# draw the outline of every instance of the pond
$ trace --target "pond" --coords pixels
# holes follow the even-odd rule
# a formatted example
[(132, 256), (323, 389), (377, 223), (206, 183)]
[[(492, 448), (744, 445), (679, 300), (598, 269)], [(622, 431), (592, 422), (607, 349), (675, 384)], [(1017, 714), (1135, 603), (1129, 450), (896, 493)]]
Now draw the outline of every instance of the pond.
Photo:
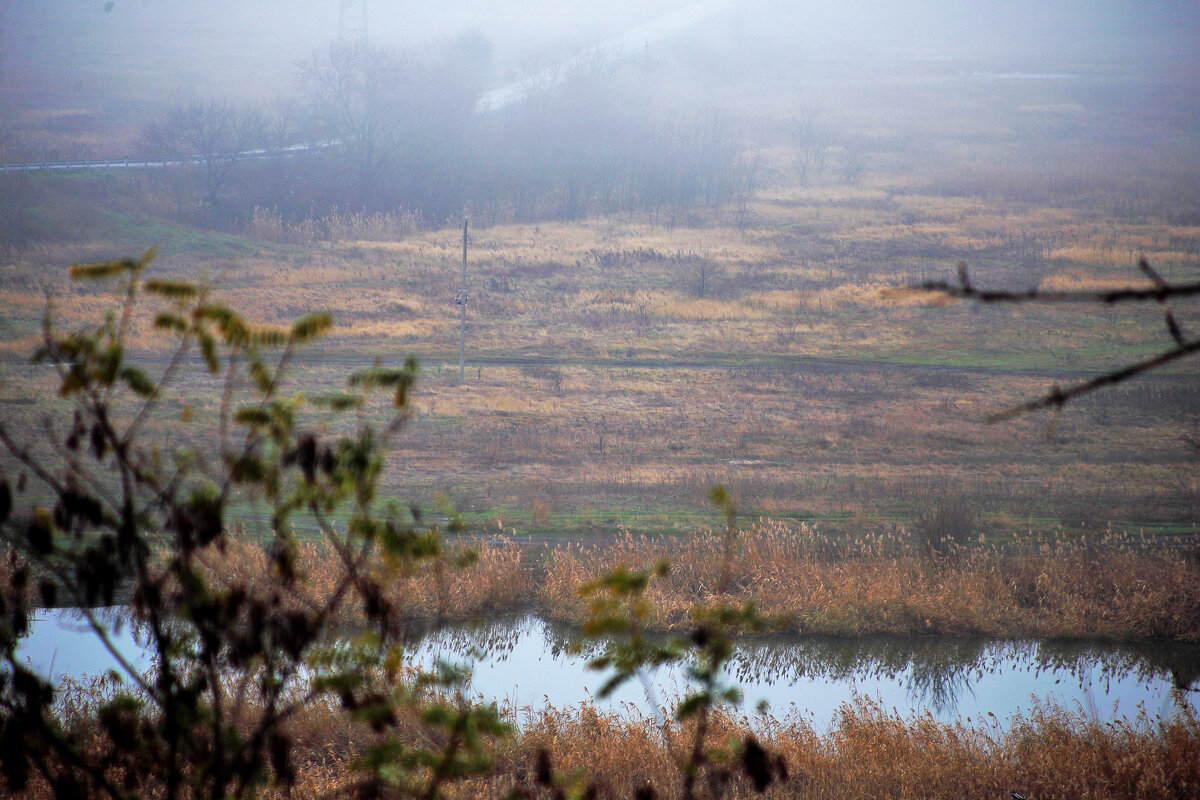
[[(925, 637), (871, 637), (855, 639), (773, 636), (743, 640), (727, 672), (727, 679), (743, 688), (745, 710), (752, 714), (759, 701), (767, 701), (774, 717), (800, 713), (819, 731), (826, 730), (841, 704), (861, 696), (903, 715), (928, 713), (941, 720), (963, 720), (1005, 728), (1016, 714), (1027, 714), (1039, 704), (1053, 703), (1100, 722), (1136, 720), (1143, 713), (1150, 719), (1175, 715), (1185, 703), (1195, 713), (1200, 699), (1200, 645), (1141, 643), (1122, 644)], [(436, 659), (473, 664), (472, 693), (516, 712), (550, 705), (563, 708), (593, 699), (605, 676), (586, 667), (600, 646), (590, 641), (579, 647), (577, 630), (530, 615), (444, 627), (420, 637), (411, 646), (416, 659), (430, 666)], [(17, 655), (51, 678), (85, 679), (117, 666), (115, 659), (95, 638), (78, 609), (40, 610)], [(601, 706), (650, 713), (652, 701), (665, 706), (687, 687), (683, 670), (662, 668), (647, 675), (647, 684), (628, 683)], [(143, 669), (150, 661), (118, 608), (94, 612), (115, 630), (114, 644), (127, 660)]]

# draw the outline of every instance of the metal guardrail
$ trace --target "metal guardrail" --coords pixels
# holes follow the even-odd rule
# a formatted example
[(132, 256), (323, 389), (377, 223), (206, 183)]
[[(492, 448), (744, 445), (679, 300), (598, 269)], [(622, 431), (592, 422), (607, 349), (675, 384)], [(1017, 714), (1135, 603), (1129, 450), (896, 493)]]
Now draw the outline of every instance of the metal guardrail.
[(315, 143), (290, 145), (282, 148), (260, 149), (230, 153), (206, 155), (195, 155), (180, 159), (141, 159), (137, 158), (101, 159), (8, 163), (0, 164), (0, 172), (66, 171), (77, 170), (106, 170), (153, 169), (178, 166), (199, 165), (209, 162), (242, 161), (299, 155), (330, 149), (341, 144), (340, 139)]

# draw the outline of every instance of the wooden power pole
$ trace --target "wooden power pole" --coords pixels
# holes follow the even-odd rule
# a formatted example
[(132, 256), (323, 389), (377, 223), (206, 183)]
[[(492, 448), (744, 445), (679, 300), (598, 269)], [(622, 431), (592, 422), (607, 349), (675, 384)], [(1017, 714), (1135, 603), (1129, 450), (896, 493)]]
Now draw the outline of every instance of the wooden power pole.
[(464, 378), (465, 360), (465, 320), (468, 297), (466, 279), (468, 236), (468, 219), (464, 217), (462, 240), (462, 261), (461, 288), (455, 299), (460, 307), (460, 331), (459, 354), (459, 381), (462, 382)]

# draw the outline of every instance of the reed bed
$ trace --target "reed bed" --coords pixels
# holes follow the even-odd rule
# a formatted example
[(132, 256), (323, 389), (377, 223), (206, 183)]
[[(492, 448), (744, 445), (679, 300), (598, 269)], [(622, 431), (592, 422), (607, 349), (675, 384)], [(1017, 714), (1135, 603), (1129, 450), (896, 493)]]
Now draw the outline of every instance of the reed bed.
[[(932, 551), (902, 534), (833, 542), (813, 528), (762, 521), (731, 539), (711, 532), (674, 540), (625, 535), (600, 545), (559, 547), (546, 552), (544, 579), (536, 586), (517, 546), (509, 542), (475, 543), (476, 561), (459, 569), (457, 544), (447, 548), (437, 565), (397, 577), (390, 598), (410, 620), (466, 618), (517, 607), (535, 596), (554, 615), (576, 620), (587, 613), (577, 586), (618, 563), (636, 567), (666, 557), (672, 564), (670, 574), (650, 584), (649, 598), (656, 627), (682, 628), (695, 604), (717, 598), (724, 564), (732, 565), (732, 595), (756, 599), (764, 613), (788, 617), (793, 630), (838, 634), (925, 631), (1006, 635), (1149, 637), (1195, 640), (1199, 569), (1191, 555), (1132, 537), (1110, 537), (1101, 547), (1060, 539), (995, 546), (950, 544)], [(843, 705), (823, 734), (800, 715), (743, 717), (718, 713), (710, 724), (702, 797), (723, 797), (898, 798), (1006, 797), (1011, 790), (1030, 798), (1194, 798), (1200, 795), (1200, 720), (1183, 702), (1175, 716), (1108, 723), (1052, 705), (1039, 705), (1003, 726), (994, 717), (943, 722), (928, 714), (903, 717), (864, 697)], [(483, 775), (443, 787), (443, 797), (552, 797), (572, 788), (603, 798), (681, 797), (681, 763), (694, 734), (691, 721), (660, 724), (634, 710), (604, 711), (586, 703), (573, 708), (507, 709), (515, 731), (493, 744), (494, 767)], [(286, 731), (298, 780), (289, 793), (268, 788), (263, 797), (316, 798), (352, 794), (360, 776), (355, 760), (379, 735), (332, 703), (311, 701), (290, 718)], [(68, 686), (57, 694), (56, 711), (65, 729), (82, 733), (87, 747), (99, 755), (112, 748), (96, 718), (117, 687), (101, 678), (89, 686)], [(223, 551), (206, 551), (202, 560), (214, 583), (263, 588), (272, 563), (261, 545), (230, 540)], [(302, 586), (291, 602), (317, 604), (339, 580), (338, 560), (318, 544), (304, 544), (298, 552)], [(736, 766), (737, 747), (751, 733), (787, 765), (787, 779), (758, 794)], [(420, 720), (416, 706), (403, 708), (396, 729), (415, 746), (437, 748), (445, 744)], [(159, 788), (131, 762), (114, 768), (151, 796)], [(250, 699), (230, 721), (249, 727), (257, 710)], [(35, 782), (18, 798), (36, 800), (52, 796), (46, 784)], [(339, 621), (353, 626), (361, 611), (350, 607)], [(544, 784), (545, 764), (552, 766), (553, 786)]]
[[(722, 796), (733, 799), (803, 797), (813, 800), (928, 800), (1007, 797), (1012, 790), (1032, 800), (1193, 799), (1200, 793), (1200, 719), (1184, 711), (1169, 719), (1140, 718), (1126, 723), (1102, 723), (1056, 706), (1039, 706), (1004, 727), (985, 721), (940, 722), (928, 714), (902, 717), (863, 697), (842, 706), (826, 733), (818, 733), (802, 718), (714, 716), (707, 743), (709, 756), (699, 797), (713, 797), (711, 778), (721, 782)], [(512, 736), (500, 739), (493, 748), (494, 766), (485, 775), (442, 787), (444, 798), (514, 797), (552, 798), (558, 790), (575, 788), (600, 798), (680, 797), (682, 781), (679, 766), (694, 733), (689, 723), (668, 723), (665, 729), (637, 713), (604, 711), (584, 703), (576, 708), (524, 709)], [(373, 740), (371, 729), (320, 703), (294, 716), (288, 727), (298, 779), (288, 796), (297, 800), (346, 795), (360, 777), (354, 760)], [(101, 753), (108, 744), (93, 717), (106, 690), (93, 688), (64, 692), (58, 706), (66, 729), (86, 732), (89, 747)], [(774, 758), (782, 757), (787, 775), (759, 794), (736, 766), (736, 747), (752, 733)], [(398, 721), (398, 729), (415, 744), (437, 747), (439, 743), (415, 718)], [(35, 781), (20, 800), (40, 800), (51, 795), (44, 783)], [(153, 791), (153, 776), (136, 774), (136, 788)], [(553, 787), (539, 781), (539, 762), (550, 767)], [(268, 789), (263, 797), (286, 796), (281, 790)]]
[[(755, 600), (761, 613), (783, 620), (782, 628), (793, 632), (847, 636), (912, 633), (1009, 637), (1031, 636), (1121, 640), (1126, 639), (1200, 641), (1200, 564), (1192, 552), (1153, 543), (1140, 537), (1112, 534), (1085, 541), (1057, 538), (1013, 542), (1004, 546), (947, 542), (933, 550), (901, 532), (838, 543), (825, 540), (813, 526), (761, 521), (738, 535), (733, 550), (731, 596)], [(561, 547), (549, 552), (539, 598), (550, 616), (577, 623), (586, 617), (587, 605), (578, 595), (577, 586), (621, 564), (636, 569), (665, 559), (672, 566), (668, 575), (651, 583), (647, 596), (652, 609), (649, 624), (662, 631), (686, 628), (692, 607), (716, 599), (726, 542), (723, 534), (708, 533), (687, 537), (650, 538), (625, 534), (606, 544)]]
[[(766, 728), (754, 727), (764, 746), (786, 760), (788, 781), (774, 784), (761, 796), (735, 772), (727, 797), (859, 798), (999, 798), (1014, 790), (1029, 798), (1194, 798), (1200, 787), (1200, 720), (1186, 716), (1167, 722), (1142, 721), (1125, 725), (1105, 725), (1055, 707), (1038, 708), (1005, 730), (962, 722), (940, 722), (927, 715), (904, 719), (872, 701), (861, 699), (842, 707), (832, 728), (823, 736), (801, 719), (767, 720)], [(536, 797), (530, 778), (538, 749), (546, 749), (560, 774), (576, 774), (600, 788), (599, 796), (632, 797), (643, 786), (652, 786), (659, 797), (676, 797), (681, 790), (677, 762), (692, 734), (689, 726), (672, 725), (663, 737), (653, 730), (649, 719), (601, 713), (585, 706), (571, 711), (544, 710), (501, 752), (500, 769), (484, 790), (465, 785), (459, 797), (497, 795), (515, 784)], [(747, 737), (747, 719), (718, 718), (708, 745), (718, 752)], [(711, 768), (718, 773), (724, 765), (715, 757)]]
[[(504, 542), (454, 544), (446, 546), (441, 556), (421, 564), (419, 569), (402, 570), (386, 579), (387, 592), (385, 597), (401, 618), (414, 621), (457, 621), (515, 610), (525, 603), (531, 591), (529, 576), (520, 548), (516, 544)], [(252, 597), (257, 593), (265, 599), (275, 586), (271, 558), (263, 547), (254, 542), (227, 542), (223, 549), (209, 548), (199, 556), (211, 585), (218, 587), (244, 586)], [(285, 600), (299, 608), (316, 608), (324, 604), (345, 577), (344, 564), (329, 547), (318, 543), (302, 543), (297, 546), (296, 563), (301, 579)], [(342, 603), (331, 618), (335, 625), (357, 626), (364, 620), (362, 604), (356, 598)], [(475, 554), (465, 565), (461, 563), (468, 548)]]

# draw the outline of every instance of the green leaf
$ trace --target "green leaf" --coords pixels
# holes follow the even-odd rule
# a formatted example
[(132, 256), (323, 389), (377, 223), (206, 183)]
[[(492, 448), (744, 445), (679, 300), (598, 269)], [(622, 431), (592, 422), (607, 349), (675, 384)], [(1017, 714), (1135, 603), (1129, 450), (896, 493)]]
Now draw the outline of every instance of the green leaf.
[(145, 268), (156, 256), (157, 252), (157, 246), (155, 245), (147, 249), (140, 258), (137, 263), (136, 268), (140, 270)]
[(392, 387), (409, 378), (402, 368), (394, 368), (374, 367), (369, 369), (353, 373), (348, 380), (349, 385), (363, 388)]
[(157, 387), (139, 367), (127, 366), (120, 370), (119, 375), (134, 393), (143, 397), (150, 397), (157, 391)]
[(99, 369), (97, 379), (101, 385), (110, 385), (116, 378), (120, 369), (123, 358), (123, 350), (115, 344), (106, 349), (100, 358)]
[(676, 710), (676, 719), (683, 720), (698, 713), (702, 709), (712, 706), (712, 698), (709, 692), (702, 692), (686, 697), (679, 705)]
[(193, 299), (199, 296), (199, 289), (196, 284), (186, 281), (163, 279), (153, 279), (145, 282), (143, 286), (146, 291), (174, 301), (181, 302)]
[(257, 346), (270, 347), (280, 347), (287, 343), (288, 335), (283, 330), (276, 328), (267, 328), (257, 328), (249, 330), (249, 339), (251, 343)]
[(271, 393), (273, 386), (273, 378), (269, 369), (257, 353), (252, 353), (248, 360), (248, 368), (250, 376), (259, 392), (266, 396)]
[(342, 393), (337, 394), (314, 396), (312, 402), (315, 406), (328, 408), (334, 411), (342, 411), (360, 408), (363, 404), (363, 400), (361, 396)]
[(349, 385), (367, 389), (378, 388), (393, 388), (395, 392), (393, 402), (395, 407), (401, 408), (407, 405), (408, 395), (415, 382), (419, 369), (417, 360), (411, 356), (406, 359), (405, 365), (399, 368), (378, 366), (352, 374), (348, 380)]
[(236, 312), (224, 305), (212, 303), (208, 303), (196, 307), (192, 314), (198, 320), (205, 320), (213, 322), (221, 333), (224, 340), (231, 345), (245, 346), (250, 341), (250, 332), (246, 324)]
[(86, 382), (85, 375), (81, 366), (74, 363), (64, 376), (59, 388), (59, 397), (67, 397), (81, 390), (84, 386)]
[(180, 334), (186, 333), (188, 325), (186, 320), (181, 316), (177, 314), (168, 312), (161, 312), (155, 317), (154, 325), (157, 329), (164, 330), (170, 330)]
[(237, 483), (262, 483), (267, 473), (267, 468), (262, 460), (248, 455), (244, 455), (229, 460), (231, 476)]
[(272, 421), (270, 413), (265, 407), (259, 406), (249, 406), (238, 409), (235, 414), (234, 418), (237, 423), (253, 427), (261, 427), (270, 425)]
[(212, 336), (206, 332), (201, 331), (198, 336), (202, 356), (208, 369), (211, 374), (216, 374), (220, 368), (217, 353), (216, 343)]
[(140, 268), (138, 263), (129, 258), (110, 261), (72, 264), (69, 273), (71, 278), (75, 280), (98, 280), (112, 277), (127, 272), (132, 272)]
[(291, 329), (291, 337), (298, 342), (304, 342), (321, 335), (329, 329), (333, 323), (332, 315), (327, 312), (312, 312), (303, 315), (294, 322)]

